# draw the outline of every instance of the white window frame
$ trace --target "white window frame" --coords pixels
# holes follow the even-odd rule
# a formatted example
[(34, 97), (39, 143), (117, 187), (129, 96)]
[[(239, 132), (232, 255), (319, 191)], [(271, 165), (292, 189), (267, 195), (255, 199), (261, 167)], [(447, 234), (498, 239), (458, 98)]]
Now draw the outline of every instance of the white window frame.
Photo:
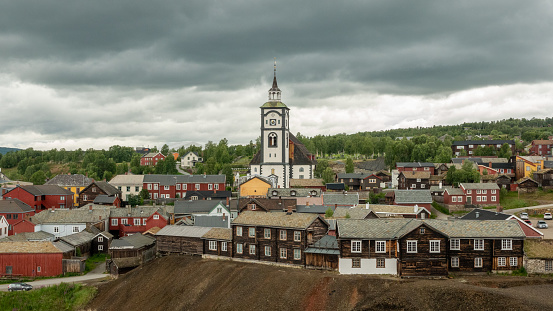
[(553, 271), (553, 260), (545, 260), (544, 267), (545, 271)]
[(406, 244), (407, 253), (417, 253), (417, 241), (415, 240), (407, 240), (407, 246)]
[(451, 239), (450, 242), (450, 250), (460, 250), (460, 239)]
[(255, 227), (249, 227), (248, 230), (248, 236), (251, 237), (255, 237)]
[(195, 190), (200, 190), (200, 184), (195, 184)]
[(454, 268), (458, 268), (459, 266), (459, 257), (451, 257), (451, 267)]
[(352, 258), (352, 268), (361, 268), (361, 258)]
[(98, 245), (98, 251), (103, 251), (103, 245)]
[(265, 228), (264, 231), (264, 238), (266, 239), (270, 239), (271, 237), (271, 229), (267, 228)]
[(170, 190), (170, 186), (166, 185), (164, 186), (164, 190), (167, 190), (165, 191)]
[(145, 218), (142, 219), (142, 224), (143, 226), (147, 225), (147, 219)]
[(103, 236), (98, 236), (97, 242), (98, 241), (99, 243), (103, 242)]
[(375, 250), (376, 253), (386, 253), (386, 241), (376, 241)]
[(267, 257), (271, 256), (271, 246), (265, 246), (264, 249), (264, 253), (266, 257)]
[(121, 220), (121, 224), (125, 225), (128, 224), (128, 219), (126, 218), (122, 218)]
[(187, 184), (183, 184), (183, 186), (182, 190), (187, 190)]
[(210, 239), (209, 244), (209, 250), (214, 251), (218, 250), (217, 249), (217, 241), (211, 241)]
[(294, 260), (301, 260), (301, 249), (297, 248), (294, 248)]
[(159, 188), (159, 186), (156, 182), (154, 185), (154, 190), (158, 190)]
[(452, 196), (452, 202), (457, 202), (457, 196)]
[(474, 250), (484, 250), (484, 239), (474, 239)]
[(299, 231), (294, 231), (294, 241), (298, 242), (301, 241), (301, 232)]
[(256, 251), (256, 247), (255, 244), (250, 244), (249, 247), (249, 254), (251, 255), (255, 255)]
[(518, 257), (510, 257), (509, 259), (509, 263), (510, 267), (517, 267), (518, 265)]
[(153, 217), (154, 220), (158, 220), (159, 219), (159, 215), (158, 214), (154, 214)]
[(176, 190), (181, 190), (181, 184), (176, 184)]
[(362, 244), (361, 240), (352, 240), (351, 243), (351, 253), (361, 253), (362, 251)]
[(147, 185), (147, 190), (152, 190), (152, 185), (153, 184), (149, 183)]
[(483, 261), (482, 257), (478, 257), (474, 258), (474, 267), (477, 268), (482, 268), (483, 266)]
[(430, 240), (430, 248), (429, 246), (430, 251), (428, 252), (433, 253), (440, 253), (440, 240)]
[(241, 226), (237, 226), (236, 229), (236, 236), (242, 236), (243, 232), (242, 233), (242, 228)]
[(79, 231), (79, 226), (73, 226), (72, 231), (74, 233), (78, 233)]
[(498, 267), (506, 267), (506, 257), (498, 257)]
[(111, 225), (114, 226), (118, 226), (118, 220), (117, 218), (113, 218), (111, 221)]
[(208, 190), (213, 190), (213, 184), (208, 184)]
[(280, 248), (279, 253), (279, 258), (282, 259), (287, 259), (287, 249), (285, 248)]
[(284, 241), (287, 240), (287, 234), (286, 230), (281, 229), (279, 233), (279, 239)]
[(59, 233), (59, 226), (54, 226), (53, 229), (54, 234), (55, 233)]
[(227, 243), (228, 242), (225, 241), (221, 242), (221, 251), (222, 251), (226, 252), (227, 250)]
[(512, 250), (512, 239), (502, 239), (501, 244), (501, 249), (504, 250)]
[(495, 196), (491, 196), (491, 200), (492, 202), (496, 202), (496, 198), (498, 198), (494, 195)]
[(215, 184), (215, 190), (219, 190), (219, 184)]
[(241, 243), (237, 243), (236, 246), (236, 252), (239, 254), (243, 254), (243, 244)]

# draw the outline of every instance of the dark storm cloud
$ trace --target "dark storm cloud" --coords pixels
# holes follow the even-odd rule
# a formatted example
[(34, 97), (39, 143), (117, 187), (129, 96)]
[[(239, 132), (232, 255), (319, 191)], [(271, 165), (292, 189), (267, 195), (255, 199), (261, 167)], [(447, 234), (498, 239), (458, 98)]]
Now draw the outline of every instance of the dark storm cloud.
[(45, 84), (78, 85), (111, 85), (165, 88), (192, 86), (220, 89), (244, 88), (269, 72), (271, 58), (276, 55), (291, 83), (320, 81), (334, 78), (366, 84), (377, 91), (405, 93), (428, 93), (457, 90), (484, 85), (550, 80), (553, 74), (550, 53), (553, 43), (553, 8), (549, 2), (482, 1), (452, 3), (440, 1), (377, 1), (341, 3), (333, 1), (244, 1), (240, 2), (210, 1), (88, 1), (82, 2), (48, 1), (5, 1), (0, 12), (0, 27), (2, 64), (19, 78)]

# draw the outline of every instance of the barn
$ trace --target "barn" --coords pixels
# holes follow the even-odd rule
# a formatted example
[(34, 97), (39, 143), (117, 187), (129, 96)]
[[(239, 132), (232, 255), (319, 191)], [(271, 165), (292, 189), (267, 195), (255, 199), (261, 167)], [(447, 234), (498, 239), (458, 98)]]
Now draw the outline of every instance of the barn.
[(15, 277), (25, 276), (28, 277), (43, 277), (60, 275), (63, 271), (62, 260), (63, 253), (50, 242), (5, 242), (0, 244), (0, 272), (2, 276)]

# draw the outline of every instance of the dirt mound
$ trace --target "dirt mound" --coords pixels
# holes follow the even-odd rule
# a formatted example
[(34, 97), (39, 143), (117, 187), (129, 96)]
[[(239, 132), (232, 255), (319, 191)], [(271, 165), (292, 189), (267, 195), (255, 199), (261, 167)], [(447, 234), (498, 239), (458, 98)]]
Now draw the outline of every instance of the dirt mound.
[[(550, 292), (552, 286), (547, 284), (532, 285), (532, 282), (520, 284), (521, 278), (515, 278), (516, 285), (528, 285), (515, 288), (492, 288), (473, 285), (473, 281), (412, 279), (404, 280), (392, 277), (345, 276), (333, 272), (277, 267), (259, 264), (233, 262), (224, 260), (210, 260), (187, 256), (170, 256), (157, 259), (113, 281), (99, 286), (98, 294), (87, 307), (93, 310), (500, 310), (541, 310), (553, 308), (553, 303), (543, 299), (534, 299), (541, 292)], [(509, 278), (492, 276), (487, 279), (501, 282), (509, 282)], [(533, 292), (532, 299), (526, 297), (525, 292)]]

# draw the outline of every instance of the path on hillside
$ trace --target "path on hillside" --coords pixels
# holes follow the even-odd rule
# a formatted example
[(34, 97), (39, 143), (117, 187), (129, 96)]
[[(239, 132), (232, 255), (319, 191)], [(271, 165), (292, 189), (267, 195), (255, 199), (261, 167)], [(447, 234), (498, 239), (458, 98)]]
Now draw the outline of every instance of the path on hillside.
[(431, 212), (436, 215), (436, 219), (440, 219), (447, 220), (450, 216), (443, 213), (439, 211), (433, 207), (431, 207)]
[[(80, 276), (68, 277), (54, 278), (38, 280), (39, 281), (25, 282), (26, 283), (32, 285), (34, 290), (35, 289), (47, 286), (56, 285), (62, 283), (79, 283), (87, 281), (96, 280), (110, 277), (109, 274), (104, 274), (106, 266), (104, 262), (99, 262), (95, 269), (94, 269), (85, 275)], [(8, 284), (0, 284), (0, 291), (8, 291)]]
[(180, 168), (179, 164), (176, 164), (176, 168), (178, 172), (184, 175), (190, 175), (188, 172), (184, 171)]

